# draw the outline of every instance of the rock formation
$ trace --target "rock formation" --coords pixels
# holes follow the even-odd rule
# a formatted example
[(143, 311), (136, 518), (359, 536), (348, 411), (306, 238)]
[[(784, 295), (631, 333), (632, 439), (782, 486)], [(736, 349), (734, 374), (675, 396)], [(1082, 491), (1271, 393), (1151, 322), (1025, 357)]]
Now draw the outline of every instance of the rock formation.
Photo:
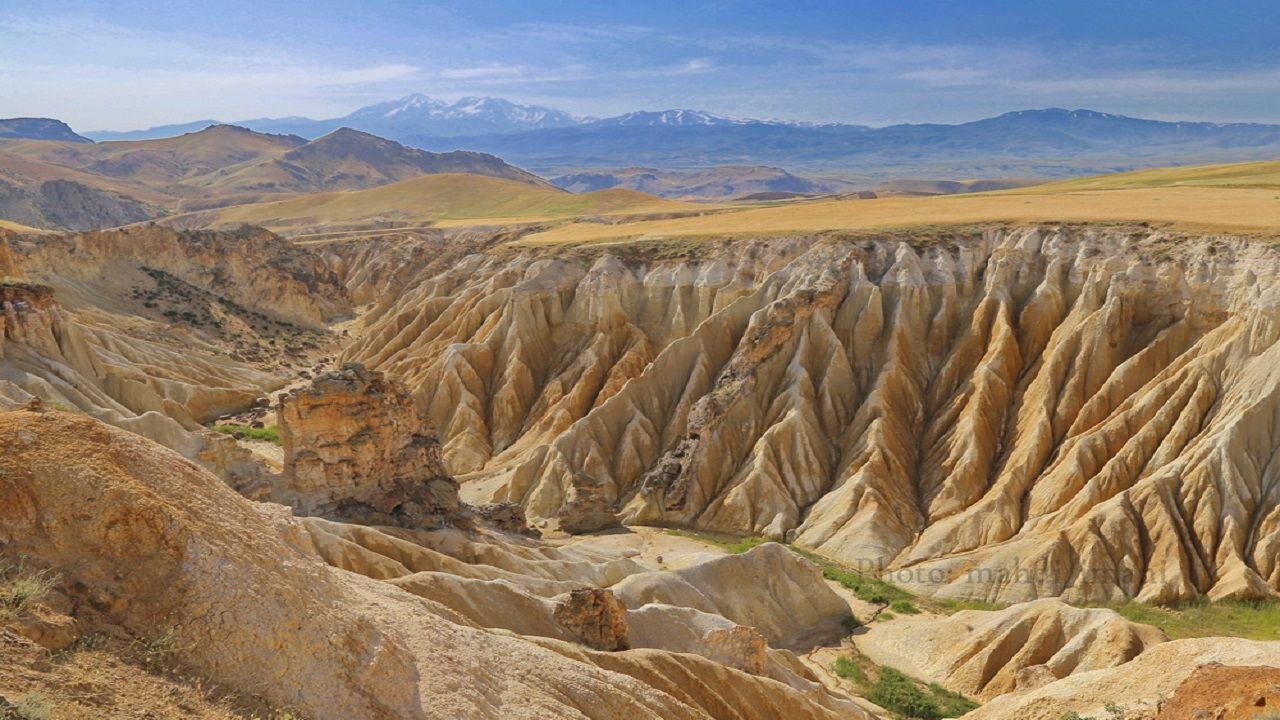
[[(1082, 716), (1107, 717), (1106, 706), (1110, 704), (1124, 707), (1127, 717), (1142, 718), (1154, 717), (1162, 703), (1175, 695), (1179, 688), (1197, 669), (1214, 663), (1232, 667), (1266, 666), (1275, 667), (1280, 660), (1280, 643), (1250, 641), (1237, 638), (1196, 638), (1159, 643), (1123, 665), (1075, 674), (1039, 687), (998, 697), (966, 716), (966, 720), (1005, 720), (1012, 717), (1021, 720), (1060, 720), (1068, 713), (1075, 712)], [(1175, 717), (1191, 718), (1195, 715), (1182, 715)]]
[(279, 432), (284, 451), (284, 473), (273, 497), (301, 514), (356, 518), (417, 527), (438, 525), (449, 515), (460, 510), (456, 482), (443, 470), (437, 441), (421, 419), (415, 401), (403, 386), (357, 364), (347, 364), (337, 371), (316, 377), (309, 386), (280, 397), (278, 414)]
[[(865, 711), (810, 682), (804, 689), (736, 670), (699, 656), (651, 649), (603, 653), (561, 640), (493, 632), (437, 602), (414, 596), (383, 581), (333, 568), (321, 558), (345, 542), (353, 560), (374, 552), (330, 532), (337, 545), (321, 552), (314, 532), (329, 528), (413, 563), (434, 556), (428, 548), (373, 529), (292, 517), (278, 506), (247, 501), (199, 467), (154, 443), (85, 417), (61, 413), (0, 413), (0, 542), (6, 550), (59, 572), (73, 592), (74, 615), (143, 639), (167, 632), (189, 672), (317, 720), (380, 720), (394, 718), (637, 718), (745, 720), (763, 715), (805, 719), (867, 718)], [(514, 536), (507, 540), (472, 540), (473, 549), (500, 559), (507, 553), (555, 555), (560, 551)], [(461, 531), (405, 532), (405, 536), (443, 544), (464, 555)], [(566, 574), (602, 573), (609, 564), (557, 563), (541, 568), (521, 560), (532, 573), (560, 566)], [(450, 561), (464, 573), (499, 573), (497, 566)]]
[(521, 502), (533, 522), (557, 520), (576, 531), (620, 520), (782, 538), (932, 594), (1012, 603), (1051, 595), (1077, 601), (1170, 601), (1195, 597), (1272, 597), (1280, 587), (1280, 487), (1266, 469), (1276, 440), (1267, 421), (1280, 393), (1275, 363), (1280, 251), (1270, 244), (1236, 238), (1175, 236), (1145, 228), (1025, 227), (969, 232), (910, 232), (881, 236), (803, 236), (706, 242), (669, 251), (661, 243), (566, 250), (532, 247), (464, 253), (447, 263), (382, 261), (374, 248), (332, 248), (355, 297), (392, 282), (398, 291), (373, 307), (346, 357), (406, 381), (440, 432), (446, 468), (464, 478), (465, 500)]
[(1228, 667), (1214, 662), (1199, 667), (1179, 685), (1173, 696), (1161, 705), (1155, 720), (1178, 720), (1185, 718), (1211, 720), (1262, 720), (1275, 715), (1280, 705), (1280, 669), (1273, 667)]
[(598, 588), (584, 588), (571, 591), (556, 604), (553, 614), (554, 619), (579, 642), (593, 649), (611, 651), (629, 649), (626, 609), (609, 590)]
[(1026, 690), (1075, 674), (1122, 665), (1167, 638), (1155, 628), (1130, 622), (1110, 609), (1076, 609), (1053, 598), (1015, 605), (1001, 611), (964, 611), (942, 618), (903, 618), (891, 624), (872, 624), (868, 645), (891, 649), (891, 657), (880, 657), (875, 651), (865, 650), (873, 660), (916, 673), (970, 697), (987, 700), (1009, 692)]

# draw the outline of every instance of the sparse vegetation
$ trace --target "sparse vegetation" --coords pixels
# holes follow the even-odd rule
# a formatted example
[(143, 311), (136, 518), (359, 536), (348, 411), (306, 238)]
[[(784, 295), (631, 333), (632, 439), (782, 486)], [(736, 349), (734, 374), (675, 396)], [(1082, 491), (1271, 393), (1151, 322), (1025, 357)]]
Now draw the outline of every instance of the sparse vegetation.
[(262, 428), (254, 428), (250, 426), (235, 424), (220, 424), (213, 427), (216, 432), (231, 435), (239, 435), (247, 438), (279, 444), (281, 443), (277, 426), (269, 425)]
[(0, 564), (0, 618), (22, 616), (29, 611), (30, 606), (42, 599), (57, 583), (58, 579), (57, 575), (47, 570), (36, 570), (22, 563), (15, 564)]
[(764, 538), (754, 536), (738, 537), (705, 532), (679, 529), (668, 530), (670, 534), (695, 540), (716, 546), (734, 554), (743, 553), (770, 541)]
[(901, 602), (910, 605), (911, 595), (902, 589), (880, 579), (838, 567), (828, 561), (822, 564), (824, 577), (837, 582), (849, 589), (859, 598), (867, 602), (879, 604), (891, 604), (895, 602)]
[(1213, 602), (1203, 599), (1165, 607), (1132, 602), (1113, 608), (1128, 620), (1156, 626), (1172, 639), (1226, 635), (1258, 640), (1280, 640), (1280, 603), (1272, 601), (1254, 601), (1232, 600)]
[(889, 607), (893, 612), (900, 614), (917, 614), (921, 611), (909, 601), (904, 599), (899, 599), (891, 602)]
[(47, 700), (41, 693), (34, 692), (24, 695), (14, 702), (10, 702), (0, 697), (0, 720), (51, 720), (53, 716)]
[(179, 655), (181, 649), (172, 630), (166, 630), (153, 636), (135, 640), (130, 649), (130, 653), (136, 661), (149, 671), (161, 674), (173, 674), (180, 669)]
[(959, 717), (979, 706), (961, 694), (950, 691), (935, 683), (929, 684), (922, 683), (893, 668), (878, 665), (854, 649), (851, 654), (838, 657), (832, 666), (832, 671), (836, 676), (853, 683), (864, 697), (900, 717), (922, 720)]
[(866, 674), (861, 667), (849, 658), (844, 656), (839, 656), (833, 664), (833, 671), (837, 676), (861, 685), (868, 682)]

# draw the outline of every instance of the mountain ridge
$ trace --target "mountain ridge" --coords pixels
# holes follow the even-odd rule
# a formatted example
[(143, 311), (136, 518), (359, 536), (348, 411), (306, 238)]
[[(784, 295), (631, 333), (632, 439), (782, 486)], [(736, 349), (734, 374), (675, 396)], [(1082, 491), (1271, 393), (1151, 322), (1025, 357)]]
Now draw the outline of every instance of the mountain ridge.
[[(1087, 109), (1046, 108), (1018, 110), (962, 123), (904, 123), (875, 127), (843, 123), (820, 123), (733, 117), (692, 109), (640, 110), (603, 118), (578, 117), (546, 106), (523, 105), (499, 98), (466, 97), (451, 104), (419, 93), (361, 108), (342, 117), (322, 120), (295, 117), (239, 121), (241, 125), (263, 132), (283, 132), (315, 139), (344, 125), (429, 151), (464, 149), (490, 153), (543, 174), (565, 175), (590, 169), (647, 166), (670, 170), (722, 165), (779, 165), (791, 170), (847, 170), (853, 166), (869, 177), (1063, 177), (1129, 170), (1156, 165), (1257, 160), (1280, 153), (1280, 124), (1152, 120)], [(190, 128), (185, 123), (123, 133), (87, 132), (95, 140), (148, 137)]]

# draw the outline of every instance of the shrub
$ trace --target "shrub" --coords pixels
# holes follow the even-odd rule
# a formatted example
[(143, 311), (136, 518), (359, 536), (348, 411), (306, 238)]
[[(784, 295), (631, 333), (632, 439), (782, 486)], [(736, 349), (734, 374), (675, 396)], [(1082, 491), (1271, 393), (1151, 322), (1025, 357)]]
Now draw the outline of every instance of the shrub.
[(864, 671), (854, 662), (849, 657), (841, 656), (836, 659), (833, 665), (833, 672), (839, 677), (864, 686), (867, 682), (867, 677)]
[(890, 603), (890, 609), (899, 614), (918, 614), (920, 611), (910, 602), (906, 600), (895, 600)]
[(269, 442), (276, 444), (280, 444), (278, 429), (275, 425), (272, 425), (261, 428), (254, 428), (249, 426), (234, 424), (223, 424), (217, 425), (212, 428), (217, 432), (230, 435), (238, 433), (249, 438)]
[(46, 570), (34, 570), (22, 564), (16, 565), (0, 565), (0, 615), (14, 617), (22, 615), (28, 610), (30, 605), (42, 599), (58, 581), (57, 575)]
[(867, 699), (886, 709), (908, 717), (923, 720), (938, 720), (943, 717), (941, 710), (936, 702), (930, 697), (913, 681), (899, 671), (889, 667), (882, 667), (879, 679), (867, 694)]

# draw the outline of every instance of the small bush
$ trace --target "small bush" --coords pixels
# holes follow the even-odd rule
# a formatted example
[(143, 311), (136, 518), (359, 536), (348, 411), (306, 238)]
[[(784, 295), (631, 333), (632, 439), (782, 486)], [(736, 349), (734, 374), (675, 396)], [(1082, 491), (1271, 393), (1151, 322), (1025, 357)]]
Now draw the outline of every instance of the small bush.
[(873, 686), (866, 696), (868, 700), (886, 709), (908, 717), (923, 720), (938, 720), (943, 717), (942, 712), (937, 703), (930, 697), (914, 682), (899, 671), (888, 667), (882, 667), (879, 679)]
[(43, 598), (58, 582), (57, 575), (46, 570), (34, 570), (21, 564), (16, 565), (0, 565), (0, 616), (17, 617), (27, 612), (30, 606)]
[(261, 428), (254, 428), (249, 426), (234, 424), (223, 424), (217, 425), (213, 428), (216, 432), (230, 435), (238, 433), (248, 438), (269, 442), (276, 444), (280, 444), (278, 429), (275, 425), (272, 425)]
[(896, 617), (892, 612), (884, 611), (875, 617), (879, 621), (887, 621), (895, 619)]
[(895, 600), (890, 603), (890, 609), (899, 614), (917, 614), (921, 611), (913, 605), (910, 601), (904, 600)]
[(176, 637), (172, 630), (167, 630), (149, 638), (134, 640), (133, 653), (140, 665), (151, 671), (162, 674), (171, 674), (177, 672), (180, 668), (179, 655), (179, 648)]
[(857, 664), (847, 657), (842, 656), (837, 658), (833, 665), (833, 672), (839, 677), (856, 683), (860, 685), (865, 685), (868, 681), (866, 674)]

